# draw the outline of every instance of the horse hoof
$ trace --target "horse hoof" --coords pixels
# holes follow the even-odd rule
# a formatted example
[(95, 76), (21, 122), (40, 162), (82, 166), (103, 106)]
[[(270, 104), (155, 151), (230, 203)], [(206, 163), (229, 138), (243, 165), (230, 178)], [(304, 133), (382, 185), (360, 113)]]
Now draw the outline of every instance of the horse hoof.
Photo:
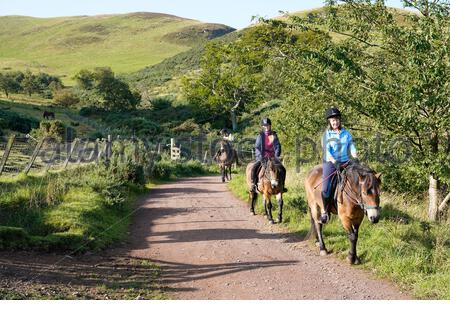
[(273, 220), (269, 220), (269, 224), (273, 225), (274, 223), (274, 221)]
[(321, 223), (324, 224), (328, 223), (330, 219), (329, 215), (327, 214), (322, 214), (320, 218)]
[(361, 262), (359, 258), (359, 257), (356, 256), (354, 257), (350, 255), (347, 256), (347, 261), (352, 265), (359, 265)]
[(328, 254), (327, 250), (320, 250), (320, 256), (324, 256), (328, 255)]
[(320, 245), (319, 241), (315, 241), (315, 246), (317, 247), (321, 246)]
[(250, 211), (251, 216), (252, 215), (256, 215), (255, 211), (251, 210)]
[(281, 224), (282, 222), (282, 220), (281, 219), (277, 219), (276, 222), (277, 224)]

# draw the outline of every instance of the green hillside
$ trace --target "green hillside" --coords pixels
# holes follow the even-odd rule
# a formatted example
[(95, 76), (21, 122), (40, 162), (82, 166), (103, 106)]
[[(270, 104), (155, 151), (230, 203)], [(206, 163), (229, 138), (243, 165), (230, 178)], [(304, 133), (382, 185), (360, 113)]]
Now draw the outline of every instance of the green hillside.
[(73, 83), (71, 77), (82, 68), (92, 68), (100, 66), (109, 66), (117, 73), (133, 72), (158, 63), (169, 57), (185, 51), (205, 41), (225, 34), (234, 30), (224, 25), (204, 23), (197, 21), (159, 13), (131, 13), (127, 14), (46, 18), (38, 18), (19, 16), (4, 16), (0, 18), (0, 70), (23, 70), (40, 71), (61, 76), (65, 84)]

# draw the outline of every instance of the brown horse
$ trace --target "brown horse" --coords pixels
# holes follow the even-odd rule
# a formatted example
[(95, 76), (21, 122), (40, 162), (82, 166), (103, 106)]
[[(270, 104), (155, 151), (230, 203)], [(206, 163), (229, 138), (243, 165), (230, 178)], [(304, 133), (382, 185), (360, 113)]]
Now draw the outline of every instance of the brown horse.
[(231, 180), (231, 167), (233, 163), (239, 164), (236, 150), (232, 148), (231, 144), (225, 140), (220, 140), (220, 149), (213, 158), (218, 162), (221, 172), (222, 182), (225, 182), (225, 177), (227, 180)]
[(47, 120), (51, 119), (55, 119), (55, 114), (54, 112), (50, 112), (45, 110), (43, 113), (43, 118)]
[[(264, 161), (258, 174), (258, 193), (262, 193), (263, 197), (264, 214), (268, 219), (270, 224), (273, 224), (271, 196), (276, 195), (278, 206), (278, 216), (277, 223), (281, 223), (282, 221), (283, 197), (282, 197), (284, 186), (284, 180), (282, 176), (285, 172), (282, 163), (278, 160), (274, 158), (271, 158)], [(252, 162), (247, 165), (246, 172), (246, 179), (249, 190), (249, 197), (251, 201), (251, 206), (250, 210), (253, 215), (255, 215), (255, 205), (257, 198), (257, 193), (252, 191), (252, 168), (255, 162)]]
[[(366, 166), (356, 163), (349, 163), (343, 171), (341, 175), (337, 176), (340, 180), (335, 193), (335, 202), (331, 212), (338, 215), (346, 232), (351, 245), (347, 259), (352, 264), (359, 264), (360, 260), (357, 254), (356, 248), (358, 237), (358, 230), (366, 213), (371, 223), (377, 223), (380, 216), (380, 186), (381, 182), (380, 178), (381, 174), (377, 173)], [(323, 239), (322, 228), (324, 224), (328, 222), (329, 218), (325, 219), (321, 215), (324, 210), (321, 195), (321, 189), (319, 186), (322, 182), (322, 165), (317, 165), (309, 172), (305, 181), (305, 186), (308, 204), (310, 210), (311, 226), (308, 236), (313, 234), (320, 249), (320, 255), (326, 255), (327, 253)]]

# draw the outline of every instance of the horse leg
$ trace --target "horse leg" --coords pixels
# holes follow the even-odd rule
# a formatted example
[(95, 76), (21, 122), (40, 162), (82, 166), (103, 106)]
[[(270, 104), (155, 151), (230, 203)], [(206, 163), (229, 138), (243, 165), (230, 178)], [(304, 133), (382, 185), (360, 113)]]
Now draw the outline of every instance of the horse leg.
[(281, 223), (282, 221), (282, 215), (283, 201), (282, 194), (280, 191), (280, 193), (276, 195), (278, 206), (278, 216), (277, 223)]
[(268, 209), (268, 216), (269, 222), (270, 224), (274, 224), (274, 221), (272, 215), (272, 205), (271, 200), (269, 195), (267, 203)]
[(357, 255), (357, 248), (356, 250), (357, 244), (359, 228), (359, 225), (355, 226), (351, 225), (349, 230), (351, 231), (347, 232), (350, 243), (350, 248), (349, 253), (347, 259), (350, 264), (360, 264), (360, 260), (358, 256)]
[(264, 212), (264, 216), (268, 216), (267, 203), (266, 194), (263, 194), (263, 202)]
[(229, 180), (233, 179), (232, 178), (232, 166), (230, 163), (229, 170)]
[(322, 230), (323, 226), (322, 224), (315, 221), (315, 226), (317, 231), (318, 241), (319, 243), (320, 255), (323, 256), (327, 255), (328, 253), (324, 243)]
[(222, 178), (222, 182), (225, 182), (225, 173), (226, 167), (222, 166), (221, 167), (221, 172)]
[(311, 214), (310, 219), (310, 229), (309, 233), (306, 238), (307, 240), (311, 234), (313, 234), (316, 247), (317, 246), (319, 246), (318, 233), (316, 228), (314, 219)]
[(321, 256), (324, 256), (328, 254), (325, 245), (323, 238), (323, 233), (322, 231), (323, 225), (320, 221), (320, 213), (321, 215), (319, 204), (315, 204), (313, 208), (311, 208), (311, 223), (314, 224), (315, 233), (316, 237), (316, 244), (318, 244)]
[(255, 212), (255, 205), (257, 198), (257, 193), (251, 192), (250, 191), (251, 203), (251, 207), (250, 211), (252, 215), (253, 215), (257, 214)]

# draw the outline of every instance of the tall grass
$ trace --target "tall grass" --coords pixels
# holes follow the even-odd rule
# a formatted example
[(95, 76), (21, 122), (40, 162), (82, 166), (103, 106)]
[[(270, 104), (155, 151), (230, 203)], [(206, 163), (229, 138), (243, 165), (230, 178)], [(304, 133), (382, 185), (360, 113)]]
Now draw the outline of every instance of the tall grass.
[(109, 164), (89, 165), (60, 172), (35, 175), (21, 175), (14, 177), (0, 177), (0, 249), (36, 249), (53, 251), (58, 250), (74, 250), (78, 252), (101, 249), (121, 240), (126, 236), (136, 198), (150, 188), (152, 180), (167, 180), (183, 176), (193, 176), (209, 173), (209, 169), (197, 161), (173, 162), (167, 156), (147, 161), (145, 166), (130, 161), (118, 162), (115, 156)]
[[(382, 193), (381, 200), (382, 210), (380, 223), (374, 225), (370, 224), (366, 218), (362, 223), (358, 244), (358, 253), (362, 260), (362, 264), (358, 267), (368, 270), (381, 277), (393, 280), (399, 287), (412, 293), (416, 298), (429, 299), (450, 299), (450, 257), (449, 253), (450, 239), (450, 225), (448, 221), (439, 224), (426, 222), (426, 201), (422, 199), (410, 199), (398, 194), (392, 194)], [(293, 170), (288, 170), (286, 185), (289, 190), (284, 196), (284, 224), (291, 230), (302, 236), (308, 232), (310, 225), (303, 182), (309, 167), (304, 167), (298, 174)], [(349, 248), (349, 242), (338, 218), (334, 216), (331, 222), (324, 227), (324, 238), (328, 249), (341, 259), (345, 259)], [(229, 183), (230, 190), (244, 201), (248, 199), (247, 189), (244, 175), (240, 174)], [(262, 212), (261, 201), (258, 201), (258, 212)]]

